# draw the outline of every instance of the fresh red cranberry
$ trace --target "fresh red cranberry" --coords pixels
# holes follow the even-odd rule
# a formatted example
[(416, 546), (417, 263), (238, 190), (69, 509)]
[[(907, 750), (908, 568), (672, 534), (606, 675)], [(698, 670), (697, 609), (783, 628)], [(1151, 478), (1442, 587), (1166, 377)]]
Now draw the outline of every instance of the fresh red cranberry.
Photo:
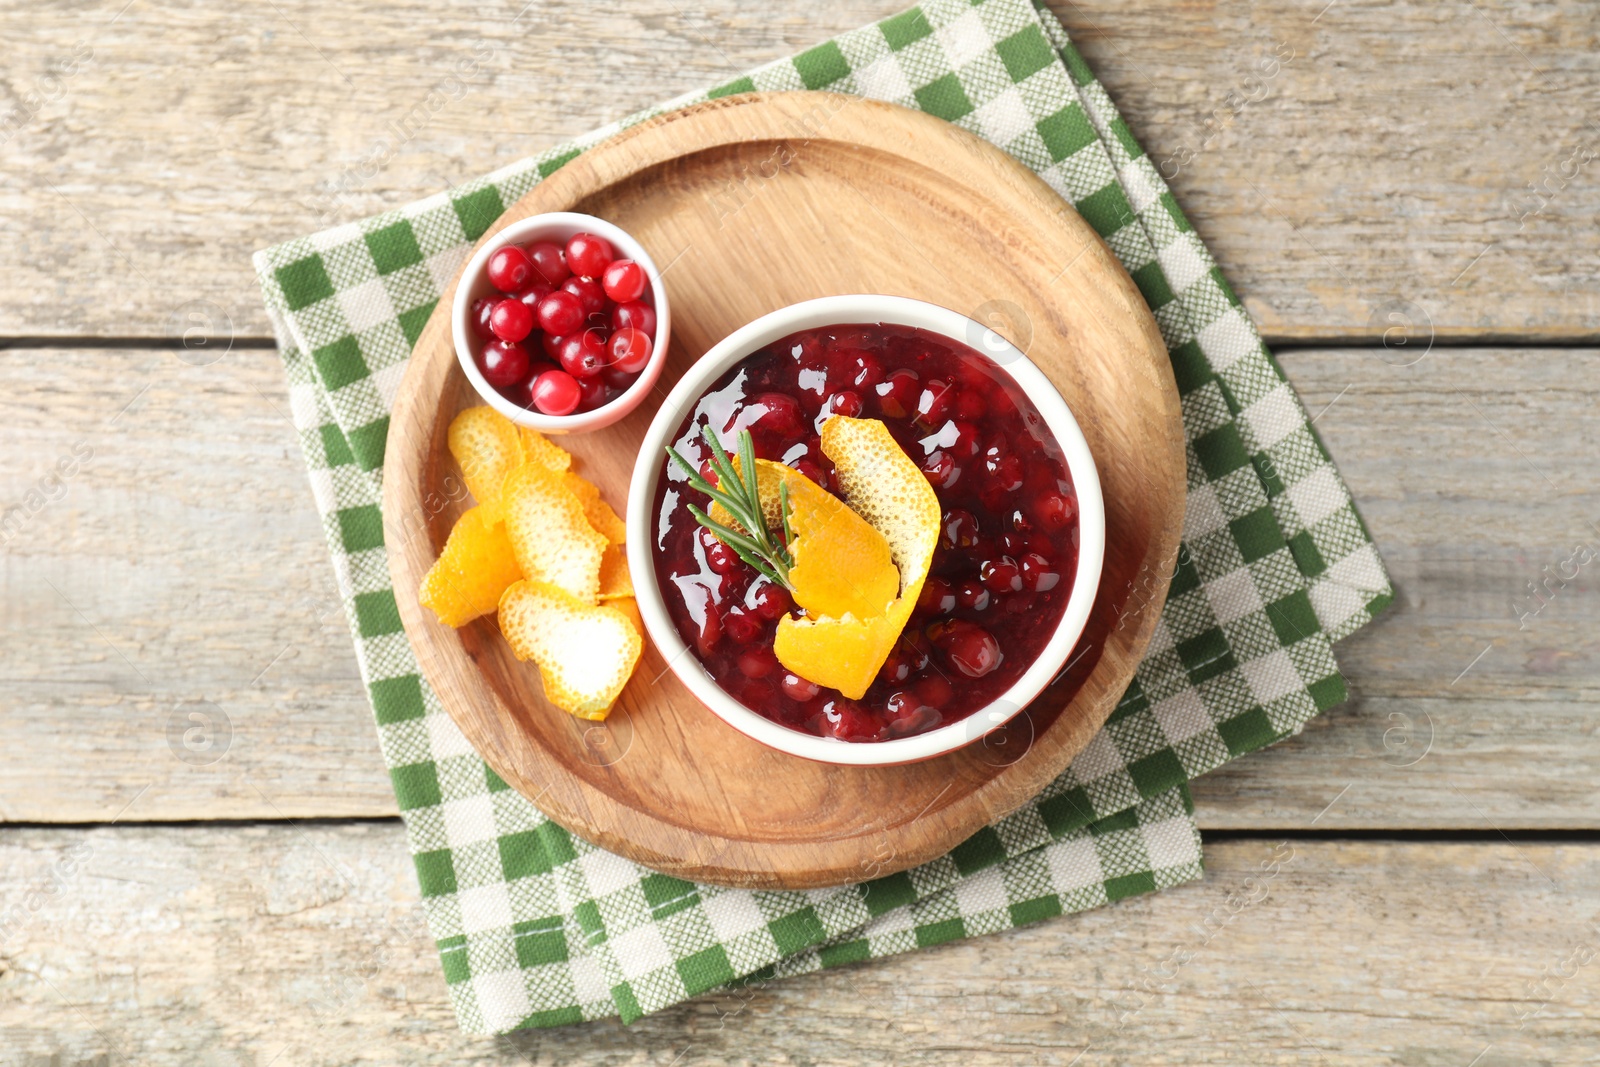
[(821, 690), (820, 686), (798, 675), (786, 672), (781, 680), (780, 685), (782, 691), (789, 699), (802, 703), (816, 698)]
[(979, 567), (979, 577), (985, 587), (994, 592), (1001, 593), (1019, 591), (1022, 587), (1021, 571), (1015, 560), (1008, 556), (1003, 556), (998, 559), (984, 561)]
[[(718, 600), (731, 609), (736, 605), (741, 604), (751, 579), (758, 576), (748, 566), (738, 568), (726, 575), (720, 576), (717, 593)], [(747, 609), (746, 614), (751, 614)]]
[(826, 736), (849, 741), (865, 741), (875, 739), (881, 730), (871, 716), (857, 703), (840, 698), (825, 705), (821, 714), (821, 732)]
[(964, 609), (980, 612), (986, 610), (991, 602), (991, 593), (981, 582), (973, 580), (965, 580), (957, 587), (954, 595), (957, 603)]
[(947, 418), (954, 402), (954, 388), (947, 382), (938, 379), (929, 381), (919, 395), (916, 404), (917, 421), (926, 427), (935, 427), (941, 425)]
[(831, 346), (819, 338), (812, 337), (808, 342), (803, 343), (796, 349), (791, 349), (792, 355), (797, 361), (802, 372), (808, 371), (826, 374), (833, 368), (830, 356)]
[(744, 649), (738, 656), (737, 664), (741, 672), (747, 677), (753, 679), (761, 679), (766, 678), (778, 670), (778, 661), (770, 648), (752, 646)]
[(978, 519), (969, 511), (962, 509), (952, 509), (944, 513), (942, 529), (941, 544), (947, 550), (968, 549), (977, 544), (981, 533)]
[(953, 420), (946, 420), (943, 424), (917, 442), (926, 456), (938, 451), (948, 452), (959, 461), (969, 460), (978, 455), (980, 451), (976, 427)]
[(653, 344), (649, 335), (636, 328), (628, 328), (619, 331), (612, 336), (610, 343), (610, 358), (614, 365), (626, 373), (636, 374), (643, 370), (648, 363), (653, 351)]
[(567, 338), (541, 331), (538, 334), (540, 345), (545, 354), (553, 361), (559, 361), (561, 350)]
[(715, 542), (706, 548), (706, 556), (707, 564), (713, 572), (722, 575), (730, 574), (744, 564), (734, 549), (720, 541)]
[(760, 617), (769, 621), (777, 621), (794, 609), (794, 602), (787, 589), (765, 578), (761, 578), (753, 584), (746, 596), (745, 604)]
[(563, 370), (548, 370), (534, 380), (530, 391), (535, 405), (541, 412), (554, 416), (563, 416), (573, 413), (581, 400), (581, 391), (575, 378)]
[(859, 417), (863, 409), (863, 405), (860, 395), (851, 390), (842, 390), (829, 396), (824, 406), (824, 412), (829, 415), (834, 414), (852, 418)]
[(881, 360), (872, 353), (856, 349), (846, 349), (832, 353), (832, 375), (847, 388), (862, 390), (870, 389), (882, 381), (884, 373)]
[(920, 381), (916, 372), (902, 367), (892, 372), (873, 389), (879, 409), (884, 416), (895, 419), (907, 418), (915, 409), (920, 390)]
[(540, 378), (545, 372), (560, 369), (558, 365), (541, 359), (532, 359), (527, 374), (520, 383), (508, 391), (511, 398), (525, 408), (536, 409), (537, 405), (534, 399), (534, 388)]
[(536, 315), (540, 329), (551, 335), (565, 337), (578, 331), (584, 324), (585, 314), (582, 303), (576, 295), (563, 289), (554, 291), (539, 302)]
[(761, 637), (762, 625), (761, 620), (741, 607), (735, 606), (723, 614), (722, 622), (723, 630), (730, 640), (739, 645), (748, 645)]
[(1072, 523), (1076, 511), (1075, 502), (1058, 493), (1048, 493), (1034, 500), (1031, 514), (1044, 530), (1054, 533), (1064, 530)]
[(599, 377), (579, 377), (580, 398), (579, 411), (586, 411), (593, 410), (604, 405), (611, 399), (610, 391), (603, 378)]
[[(817, 484), (824, 485), (833, 484), (834, 464), (823, 455), (818, 437), (812, 436), (805, 443), (792, 446), (779, 457), (780, 461), (784, 461), (783, 457), (788, 457), (788, 465), (797, 469), (802, 463), (820, 470), (826, 480)], [(830, 491), (837, 495), (841, 495), (842, 491), (835, 485)]]
[(597, 329), (586, 329), (565, 339), (559, 354), (560, 365), (566, 372), (577, 378), (598, 378), (609, 364), (606, 341)]
[(918, 599), (918, 610), (933, 615), (948, 614), (957, 604), (956, 596), (949, 582), (939, 578), (928, 578), (925, 583)]
[(477, 299), (472, 306), (469, 317), (473, 330), (477, 337), (483, 340), (493, 340), (494, 336), (490, 321), (494, 307), (498, 302), (498, 297), (488, 296)]
[(523, 287), (533, 273), (533, 264), (522, 247), (514, 245), (508, 245), (496, 250), (489, 258), (487, 272), (490, 281), (498, 289), (507, 294), (514, 293)]
[(532, 244), (526, 247), (526, 251), (536, 273), (553, 287), (558, 286), (570, 276), (571, 271), (567, 263), (562, 246), (554, 242), (544, 241)]
[(954, 487), (963, 473), (963, 469), (950, 452), (936, 451), (923, 461), (921, 468), (931, 485), (936, 489), (948, 489)]
[(827, 474), (820, 465), (808, 458), (803, 458), (791, 465), (793, 469), (812, 482), (825, 489), (829, 488), (829, 479)]
[(1030, 552), (1020, 558), (1019, 565), (1024, 587), (1031, 592), (1047, 592), (1055, 588), (1060, 580), (1060, 575), (1048, 559), (1038, 553)]
[(791, 360), (805, 367), (822, 366), (823, 344), (821, 339), (815, 332), (804, 332), (790, 336), (784, 344), (784, 351)]
[(710, 657), (720, 642), (722, 635), (721, 618), (716, 609), (703, 598), (699, 603), (700, 614), (697, 619), (691, 617), (694, 633), (695, 649), (702, 658)]
[(998, 667), (1003, 657), (998, 642), (987, 630), (964, 620), (952, 620), (934, 626), (929, 632), (934, 644), (961, 673), (970, 678), (981, 678)]
[(977, 427), (971, 423), (958, 420), (953, 420), (946, 423), (941, 430), (941, 435), (950, 438), (949, 449), (962, 459), (971, 459), (977, 457), (981, 450)]
[(525, 339), (533, 328), (533, 315), (526, 305), (513, 297), (500, 300), (494, 307), (491, 313), (491, 331), (501, 340), (509, 342), (519, 342)]
[(903, 683), (910, 677), (911, 671), (909, 663), (891, 653), (880, 668), (877, 678), (888, 685), (897, 685)]
[(1023, 485), (1023, 468), (1021, 460), (1014, 455), (1006, 454), (995, 456), (986, 456), (985, 468), (993, 485), (1006, 492), (1014, 492)]
[(606, 239), (593, 234), (579, 233), (570, 238), (566, 245), (566, 263), (574, 274), (588, 278), (600, 278), (615, 257), (612, 247)]
[(654, 338), (656, 327), (656, 315), (654, 309), (645, 303), (635, 301), (619, 304), (612, 312), (611, 326), (613, 330), (619, 332), (625, 329), (637, 329)]
[(914, 692), (907, 690), (895, 690), (885, 700), (885, 714), (892, 719), (913, 711), (923, 706), (921, 700)]
[(555, 288), (547, 282), (535, 272), (533, 276), (528, 283), (514, 294), (515, 298), (525, 304), (531, 313), (536, 313), (538, 303)]
[(798, 402), (794, 397), (781, 393), (772, 392), (758, 394), (750, 399), (745, 410), (753, 415), (753, 421), (746, 421), (743, 417), (739, 420), (750, 429), (786, 439), (802, 432), (804, 415)]
[(641, 265), (630, 259), (616, 259), (605, 268), (602, 278), (602, 285), (607, 297), (619, 304), (635, 301), (641, 297), (647, 284), (647, 278)]
[(795, 395), (807, 411), (814, 414), (822, 412), (827, 398), (834, 390), (834, 382), (829, 377), (826, 370), (821, 368), (802, 368), (796, 376)]
[(527, 377), (530, 361), (528, 352), (520, 343), (498, 340), (493, 340), (485, 345), (481, 354), (479, 365), (485, 379), (498, 389), (508, 389), (522, 382)]
[(890, 738), (907, 737), (922, 733), (938, 725), (942, 717), (938, 710), (927, 705), (912, 691), (901, 690), (890, 694), (885, 703), (885, 717), (887, 721), (887, 733)]
[(571, 277), (562, 283), (561, 289), (578, 297), (585, 319), (606, 312), (609, 305), (605, 294), (599, 283), (591, 279), (582, 277)]
[(891, 650), (879, 672), (879, 677), (890, 684), (897, 685), (903, 683), (912, 676), (924, 670), (928, 664), (928, 655), (902, 635)]

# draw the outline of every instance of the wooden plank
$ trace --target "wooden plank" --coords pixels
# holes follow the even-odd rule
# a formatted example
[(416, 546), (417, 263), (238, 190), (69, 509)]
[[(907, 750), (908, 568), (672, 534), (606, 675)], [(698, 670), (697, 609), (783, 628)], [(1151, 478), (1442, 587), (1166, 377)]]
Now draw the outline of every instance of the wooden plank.
[(234, 351), (213, 366), (187, 366), (173, 351), (5, 351), (0, 351), (4, 507), (9, 510), (0, 586), (3, 763), (0, 816), (8, 820), (110, 818), (141, 786), (151, 786), (132, 819), (391, 813), (395, 811), (289, 411), (282, 366), (270, 351)]
[[(1577, 753), (1590, 751), (1599, 712), (1600, 646), (1595, 639), (1600, 610), (1595, 564), (1581, 565), (1580, 546), (1600, 554), (1600, 479), (1589, 459), (1600, 445), (1600, 425), (1592, 418), (1598, 354), (1590, 351), (1493, 351), (1436, 349), (1409, 367), (1390, 349), (1286, 352), (1281, 359), (1352, 490), (1398, 588), (1398, 601), (1388, 614), (1335, 650), (1354, 699), (1311, 723), (1302, 735), (1198, 780), (1195, 792), (1205, 826), (1303, 826), (1349, 787), (1317, 826), (1590, 826), (1600, 793)], [(1528, 595), (1529, 582), (1544, 583), (1552, 574), (1545, 608)]]
[[(0, 818), (13, 821), (108, 820), (145, 785), (128, 819), (186, 819), (394, 813), (291, 424), (281, 370), (271, 352), (237, 350), (210, 367), (185, 366), (170, 351), (0, 350), (0, 451), (18, 458), (0, 471), (0, 502), (19, 504), (80, 441), (95, 454), (5, 548), (0, 576)], [(1195, 784), (1204, 826), (1561, 828), (1600, 826), (1593, 767), (1600, 710), (1600, 604), (1593, 565), (1583, 568), (1524, 628), (1511, 606), (1547, 566), (1558, 573), (1577, 545), (1599, 538), (1600, 491), (1590, 458), (1600, 447), (1595, 350), (1435, 350), (1414, 367), (1392, 367), (1364, 349), (1290, 351), (1282, 359), (1352, 488), (1401, 592), (1387, 616), (1337, 649), (1355, 699), (1314, 721), (1302, 735), (1229, 765)], [(168, 741), (168, 721), (179, 711), (178, 751), (189, 723), (182, 701), (213, 701), (230, 719), (233, 739), (224, 759), (207, 767), (179, 761)]]
[(1510, 1064), (1583, 1061), (1599, 1040), (1600, 849), (1592, 844), (1495, 844), (1240, 840), (1208, 845), (1205, 881), (1006, 933), (734, 993), (714, 993), (625, 1027), (612, 1021), (493, 1039), (463, 1037), (454, 1027), (439, 963), (422, 922), (399, 823), (352, 825), (17, 830), (0, 834), (0, 895), (10, 920), (0, 942), (0, 1060), (23, 1065), (196, 1062), (290, 1066), (358, 1063), (851, 1064), (1225, 1064)]
[[(265, 7), (49, 3), (0, 10), (12, 98), (0, 118), (10, 180), (0, 202), (0, 225), (14, 254), (0, 282), (0, 335), (178, 336), (196, 327), (264, 337), (267, 327), (248, 262), (249, 250), (423, 197), (675, 94), (712, 84), (903, 8), (905, 0), (851, 0), (779, 16), (758, 0), (717, 0), (688, 12), (673, 0), (617, 5), (518, 4), (444, 8), (417, 0), (354, 0), (334, 24), (313, 0), (283, 0)], [(1600, 28), (1584, 0), (1461, 0), (1318, 4), (1269, 0), (1223, 8), (1145, 0), (1056, 0), (1055, 6), (1270, 338), (1340, 337), (1406, 322), (1450, 334), (1531, 338), (1600, 337), (1600, 233), (1586, 223), (1600, 208), (1600, 134), (1585, 111), (1600, 82)]]
[(1397, 326), (1454, 338), (1593, 339), (1600, 328), (1600, 267), (1588, 250), (1599, 196), (1600, 133), (1590, 105), (1600, 81), (1596, 22), (1580, 0), (1552, 5), (1515, 0), (1379, 3), (1274, 2), (1221, 5), (1055, 1), (1055, 7), (1269, 341), (1377, 335)]

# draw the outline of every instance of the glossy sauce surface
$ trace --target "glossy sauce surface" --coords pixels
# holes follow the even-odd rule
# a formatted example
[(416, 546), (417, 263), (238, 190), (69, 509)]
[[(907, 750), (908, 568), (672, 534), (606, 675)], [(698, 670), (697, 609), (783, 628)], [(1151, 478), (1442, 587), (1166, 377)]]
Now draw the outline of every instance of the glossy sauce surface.
[(699, 437), (709, 423), (729, 446), (740, 430), (750, 428), (758, 457), (784, 462), (836, 494), (833, 467), (819, 446), (820, 425), (833, 413), (881, 420), (931, 483), (942, 507), (942, 538), (916, 611), (871, 687), (858, 702), (786, 672), (771, 650), (779, 618), (796, 609), (786, 590), (762, 577), (696, 523), (687, 508), (707, 501), (687, 487), (685, 473), (665, 461), (653, 509), (656, 571), (668, 612), (684, 641), (718, 685), (751, 710), (793, 729), (847, 741), (872, 742), (917, 734), (965, 718), (1010, 688), (1038, 656), (1061, 618), (1075, 575), (1078, 550), (1077, 500), (1060, 448), (1034, 405), (992, 359), (958, 342), (915, 328), (854, 323), (796, 333), (756, 352), (725, 373), (699, 400), (676, 432), (672, 445), (704, 470), (708, 452)]

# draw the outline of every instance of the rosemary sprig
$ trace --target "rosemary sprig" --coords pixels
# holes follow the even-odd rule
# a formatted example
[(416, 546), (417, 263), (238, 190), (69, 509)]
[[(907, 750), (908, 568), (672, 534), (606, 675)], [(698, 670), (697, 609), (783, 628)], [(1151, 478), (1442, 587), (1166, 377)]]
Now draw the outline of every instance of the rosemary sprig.
[(712, 455), (711, 468), (717, 479), (715, 486), (706, 480), (695, 467), (671, 446), (666, 449), (670, 457), (687, 473), (690, 488), (703, 493), (722, 506), (744, 530), (736, 530), (711, 518), (705, 511), (691, 503), (689, 510), (698, 523), (735, 551), (740, 558), (770, 580), (789, 588), (789, 570), (794, 563), (787, 546), (791, 541), (787, 485), (780, 482), (779, 497), (782, 520), (782, 542), (776, 541), (767, 527), (762, 509), (752, 437), (748, 430), (741, 431), (738, 439), (739, 467), (735, 467), (708, 424), (703, 427), (703, 436)]

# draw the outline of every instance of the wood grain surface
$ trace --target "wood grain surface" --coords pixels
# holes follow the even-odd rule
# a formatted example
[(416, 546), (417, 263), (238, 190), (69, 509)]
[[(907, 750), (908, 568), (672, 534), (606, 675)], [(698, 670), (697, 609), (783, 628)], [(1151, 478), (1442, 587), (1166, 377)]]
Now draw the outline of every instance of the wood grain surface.
[[(129, 818), (176, 819), (386, 815), (395, 811), (288, 413), (284, 378), (273, 352), (235, 350), (208, 367), (190, 367), (169, 350), (0, 350), (0, 451), (16, 459), (0, 469), (0, 500), (20, 502), (80, 440), (95, 454), (8, 546), (0, 571), (0, 670), (9, 700), (0, 721), (0, 817), (16, 821), (109, 820), (140, 787), (151, 786)], [(1600, 449), (1600, 351), (1437, 348), (1413, 368), (1392, 367), (1366, 349), (1293, 350), (1280, 358), (1351, 487), (1395, 580), (1400, 598), (1383, 618), (1336, 649), (1353, 700), (1312, 721), (1303, 734), (1202, 777), (1194, 786), (1204, 827), (1301, 827), (1351, 785), (1318, 828), (1600, 828), (1591, 754), (1600, 721), (1600, 595), (1589, 567), (1524, 625), (1512, 608), (1529, 583), (1599, 536), (1600, 492), (1591, 457)], [(208, 767), (179, 762), (167, 742), (166, 725), (182, 702), (213, 701), (233, 727), (227, 757)]]
[(314, 1067), (355, 1064), (838, 1065), (1300, 1065), (1346, 1063), (1467, 1067), (1585, 1063), (1600, 1042), (1600, 850), (1592, 844), (1428, 844), (1261, 839), (1208, 842), (1206, 880), (1058, 920), (818, 975), (706, 995), (625, 1027), (611, 1021), (487, 1040), (456, 1031), (398, 824), (0, 831), (0, 900), (28, 902), (0, 938), (0, 1063), (28, 1067), (104, 1064)]
[[(709, 86), (905, 7), (903, 0), (853, 0), (778, 10), (760, 0), (642, 0), (626, 5), (352, 0), (334, 22), (314, 0), (238, 4), (117, 2), (46, 0), (0, 8), (0, 38), (11, 43), (3, 78), (17, 127), (6, 142), (0, 233), (15, 254), (0, 277), (0, 335), (176, 337), (206, 327), (268, 335), (248, 251), (410, 202), (680, 93)], [(1600, 27), (1587, 0), (1413, 0), (1324, 4), (1267, 0), (1235, 4), (1054, 0), (1064, 21), (1269, 338), (1352, 337), (1399, 300), (1405, 316), (1464, 336), (1538, 338), (1600, 336), (1600, 179), (1577, 151), (1600, 152), (1592, 105), (1600, 85)]]
[[(437, 508), (461, 475), (445, 444), (458, 411), (482, 403), (462, 373), (450, 332), (457, 275), (422, 331), (396, 399), (385, 452), (383, 511), (395, 596), (410, 644), (441, 703), (497, 773), (553, 819), (587, 839), (645, 865), (693, 880), (763, 889), (844, 885), (889, 849), (888, 875), (934, 859), (1039, 794), (1092, 739), (1128, 686), (1160, 614), (1137, 611), (1133, 625), (1122, 624), (1135, 579), (1149, 571), (1169, 572), (1179, 549), (1185, 482), (1182, 413), (1166, 347), (1139, 291), (1106, 244), (1036, 176), (993, 147), (934, 117), (896, 106), (825, 93), (774, 93), (715, 100), (635, 126), (562, 168), (507, 210), (479, 243), (491, 246), (504, 226), (549, 211), (580, 211), (612, 221), (671, 269), (672, 344), (656, 395), (611, 428), (562, 438), (580, 472), (621, 512), (639, 512), (628, 498), (636, 458), (662, 398), (713, 344), (762, 315), (808, 299), (870, 292), (912, 298), (975, 314), (1002, 295), (1028, 330), (1014, 339), (1063, 395), (1094, 457), (1106, 516), (1100, 591), (1079, 642), (1081, 666), (1061, 674), (1026, 709), (1027, 722), (932, 760), (889, 767), (849, 767), (784, 756), (714, 718), (668, 666), (671, 650), (652, 640), (603, 727), (577, 722), (546, 700), (535, 669), (518, 661), (491, 618), (452, 630), (419, 604), (418, 591), (467, 501)], [(731, 214), (713, 196), (731, 172), (759, 175), (762, 191)], [(927, 250), (962, 248), (964, 271), (943, 271)], [(654, 588), (655, 575), (637, 575), (636, 587)]]

